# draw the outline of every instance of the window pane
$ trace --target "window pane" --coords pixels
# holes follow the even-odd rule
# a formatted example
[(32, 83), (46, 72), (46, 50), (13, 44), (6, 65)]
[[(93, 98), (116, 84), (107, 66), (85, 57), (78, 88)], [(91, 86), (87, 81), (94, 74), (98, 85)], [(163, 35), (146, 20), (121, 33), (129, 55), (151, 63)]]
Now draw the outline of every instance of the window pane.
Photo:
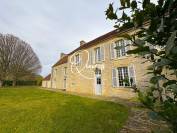
[(96, 61), (101, 61), (101, 52), (100, 47), (99, 47), (95, 49), (95, 54), (96, 56), (95, 57)]
[[(116, 49), (116, 57), (120, 57), (121, 56), (120, 53), (121, 50), (120, 49)], [(119, 42), (120, 41), (116, 42), (116, 47), (117, 47), (121, 46), (119, 44)]]
[(119, 82), (119, 86), (124, 86), (123, 77), (122, 68), (120, 68), (122, 67), (118, 68), (118, 74)]
[(76, 65), (78, 65), (80, 61), (79, 54), (75, 56), (76, 60)]
[(97, 78), (97, 84), (101, 84), (101, 78)]
[(121, 52), (122, 56), (125, 56), (126, 55), (125, 42), (124, 40), (121, 40), (121, 47), (122, 45)]
[(129, 84), (129, 80), (128, 67), (119, 67), (118, 70), (118, 76), (119, 80), (118, 78), (119, 82), (119, 86), (131, 86)]
[(129, 86), (129, 82), (128, 69), (127, 67), (123, 67), (124, 79), (125, 83), (124, 81), (125, 85), (125, 86)]
[(127, 55), (126, 54), (125, 41), (124, 40), (120, 40), (116, 42), (116, 47), (121, 47), (118, 49), (116, 49), (116, 57), (119, 57)]

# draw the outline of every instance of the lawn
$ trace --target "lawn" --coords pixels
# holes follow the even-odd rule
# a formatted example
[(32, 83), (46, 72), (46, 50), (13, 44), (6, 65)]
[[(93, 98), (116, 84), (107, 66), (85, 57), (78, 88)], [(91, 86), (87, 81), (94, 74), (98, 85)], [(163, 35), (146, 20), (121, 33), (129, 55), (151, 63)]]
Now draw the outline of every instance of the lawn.
[(60, 93), (52, 92), (40, 89), (36, 87), (20, 87), (18, 88), (10, 88), (0, 89), (0, 133), (117, 133), (120, 129), (126, 120), (128, 116), (128, 109), (125, 107), (116, 103), (103, 101), (76, 96)]

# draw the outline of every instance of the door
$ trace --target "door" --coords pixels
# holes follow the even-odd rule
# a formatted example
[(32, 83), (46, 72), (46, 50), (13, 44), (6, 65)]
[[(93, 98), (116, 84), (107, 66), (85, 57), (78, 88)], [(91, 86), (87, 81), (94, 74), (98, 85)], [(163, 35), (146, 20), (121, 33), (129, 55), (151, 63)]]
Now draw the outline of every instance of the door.
[(101, 74), (101, 70), (98, 70), (95, 74), (95, 79), (96, 77), (95, 82), (95, 94), (97, 95), (101, 95), (102, 93), (102, 83)]

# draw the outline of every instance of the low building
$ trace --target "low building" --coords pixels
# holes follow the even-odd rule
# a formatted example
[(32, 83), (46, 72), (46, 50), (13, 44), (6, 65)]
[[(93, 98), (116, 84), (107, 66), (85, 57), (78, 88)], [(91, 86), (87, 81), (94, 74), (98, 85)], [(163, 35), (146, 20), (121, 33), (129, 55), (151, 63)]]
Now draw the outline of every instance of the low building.
[(47, 88), (51, 88), (51, 74), (47, 75), (43, 80), (42, 83), (42, 87)]

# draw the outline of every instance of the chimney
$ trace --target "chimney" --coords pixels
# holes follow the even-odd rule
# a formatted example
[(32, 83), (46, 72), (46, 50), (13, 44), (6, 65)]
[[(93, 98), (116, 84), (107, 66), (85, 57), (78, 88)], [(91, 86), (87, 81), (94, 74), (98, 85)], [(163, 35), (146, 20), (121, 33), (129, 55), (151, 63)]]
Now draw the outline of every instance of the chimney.
[(67, 55), (64, 53), (60, 53), (60, 59), (64, 57), (65, 56)]
[(83, 40), (80, 41), (80, 46), (84, 45), (86, 42)]

